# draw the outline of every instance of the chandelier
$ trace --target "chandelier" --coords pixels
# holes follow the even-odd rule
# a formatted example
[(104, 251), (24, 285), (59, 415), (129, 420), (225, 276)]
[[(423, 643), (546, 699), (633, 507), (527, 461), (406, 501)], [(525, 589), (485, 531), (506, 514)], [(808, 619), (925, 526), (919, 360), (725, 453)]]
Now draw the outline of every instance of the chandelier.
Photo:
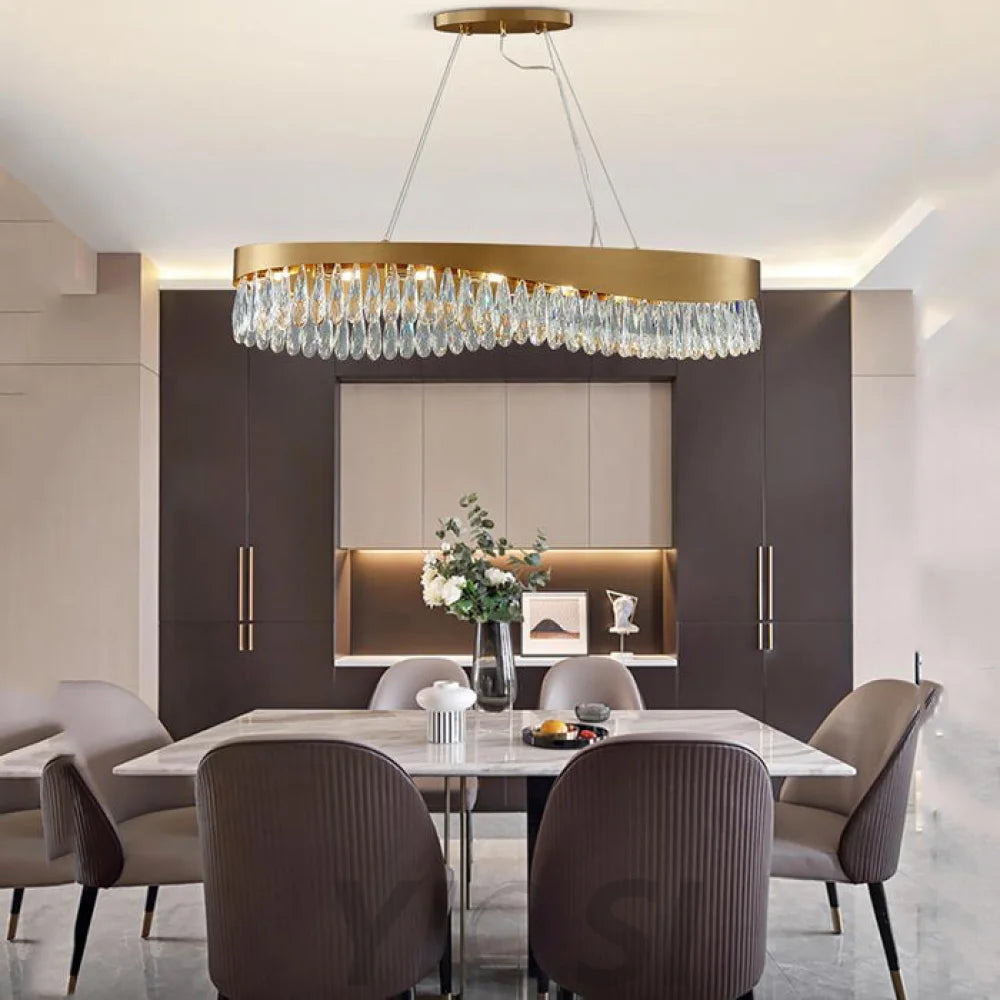
[[(759, 292), (759, 261), (743, 257), (640, 249), (551, 34), (572, 27), (572, 13), (561, 9), (504, 7), (442, 12), (434, 17), (434, 28), (457, 35), (382, 241), (376, 242), (256, 244), (237, 248), (234, 255), (235, 297), (232, 318), (234, 339), (247, 347), (336, 360), (386, 359), (437, 356), (523, 344), (626, 357), (676, 359), (736, 356), (760, 349), (761, 325), (755, 298)], [(482, 34), (500, 35), (500, 55), (519, 68), (551, 71), (556, 82), (590, 208), (590, 246), (394, 242), (392, 237), (461, 43), (468, 36)], [(604, 247), (587, 160), (571, 109), (571, 101), (633, 243), (632, 249)], [(506, 35), (531, 32), (543, 39), (548, 62), (532, 66), (516, 62), (503, 50)]]

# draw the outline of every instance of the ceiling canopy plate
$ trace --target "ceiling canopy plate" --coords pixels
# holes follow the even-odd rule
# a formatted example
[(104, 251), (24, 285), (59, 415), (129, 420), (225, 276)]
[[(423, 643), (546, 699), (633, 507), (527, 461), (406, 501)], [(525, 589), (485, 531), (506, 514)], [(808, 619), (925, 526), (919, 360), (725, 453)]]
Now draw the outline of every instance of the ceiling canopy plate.
[(559, 31), (573, 27), (573, 13), (567, 9), (540, 7), (488, 7), (443, 11), (434, 16), (435, 30), (452, 33), (502, 35)]

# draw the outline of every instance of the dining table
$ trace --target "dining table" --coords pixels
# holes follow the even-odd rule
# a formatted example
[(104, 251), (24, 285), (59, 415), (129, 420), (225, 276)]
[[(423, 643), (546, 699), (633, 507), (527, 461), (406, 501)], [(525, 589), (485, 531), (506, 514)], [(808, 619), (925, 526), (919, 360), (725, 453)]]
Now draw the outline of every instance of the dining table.
[[(575, 722), (573, 712), (543, 711), (468, 712), (465, 739), (462, 743), (440, 744), (428, 742), (425, 711), (303, 710), (257, 709), (116, 766), (115, 774), (171, 777), (196, 775), (200, 762), (211, 749), (229, 741), (261, 738), (342, 739), (367, 745), (385, 754), (413, 777), (438, 777), (446, 780), (445, 857), (450, 849), (449, 781), (459, 782), (459, 872), (464, 872), (468, 820), (466, 786), (468, 779), (491, 776), (526, 779), (528, 872), (530, 876), (535, 841), (551, 786), (575, 754), (586, 750), (552, 749), (529, 746), (522, 735), (550, 717)], [(760, 756), (771, 776), (849, 777), (855, 773), (852, 767), (754, 718), (735, 710), (616, 710), (604, 725), (610, 736), (634, 733), (680, 733), (725, 739), (749, 748)], [(466, 995), (466, 913), (468, 906), (466, 878), (459, 877), (458, 952), (460, 994)], [(531, 955), (529, 926), (529, 973), (542, 977)]]

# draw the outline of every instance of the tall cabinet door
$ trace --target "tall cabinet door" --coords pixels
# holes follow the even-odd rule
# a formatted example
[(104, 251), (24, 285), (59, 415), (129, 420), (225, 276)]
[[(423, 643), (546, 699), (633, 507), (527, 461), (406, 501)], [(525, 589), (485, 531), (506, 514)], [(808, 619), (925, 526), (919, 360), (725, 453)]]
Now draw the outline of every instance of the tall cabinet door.
[(257, 622), (332, 622), (333, 610), (335, 387), (333, 366), (320, 360), (252, 351), (249, 357), (249, 449), (250, 543), (253, 548), (253, 620)]
[[(232, 293), (224, 292), (165, 292), (161, 294), (160, 460), (161, 464), (160, 515), (160, 620), (165, 621), (236, 621), (238, 617), (238, 550), (247, 540), (247, 350), (235, 344), (229, 334)], [(235, 645), (236, 626), (231, 629)]]
[(772, 645), (765, 655), (766, 718), (771, 725), (805, 739), (852, 685), (852, 488), (851, 321), (849, 292), (763, 292), (761, 303), (764, 328), (765, 408), (765, 487), (766, 539), (772, 559), (768, 616), (774, 620)]
[(679, 622), (756, 622), (758, 618), (757, 551), (763, 540), (763, 388), (761, 355), (754, 354), (736, 358), (680, 362), (674, 390), (674, 525), (677, 554), (677, 617)]

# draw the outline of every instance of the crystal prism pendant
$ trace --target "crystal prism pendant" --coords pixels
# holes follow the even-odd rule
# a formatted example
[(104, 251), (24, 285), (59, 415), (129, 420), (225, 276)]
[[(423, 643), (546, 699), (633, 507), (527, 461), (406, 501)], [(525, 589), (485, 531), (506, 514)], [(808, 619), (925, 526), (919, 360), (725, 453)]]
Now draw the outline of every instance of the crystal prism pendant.
[(399, 333), (399, 356), (404, 359), (412, 358), (414, 354), (416, 337), (415, 322), (412, 320), (402, 320), (400, 324)]
[[(432, 302), (425, 301), (424, 306), (430, 327), (431, 350), (436, 357), (443, 357), (448, 352), (448, 329), (449, 321), (445, 319), (445, 313), (446, 307), (450, 307), (451, 315), (454, 316), (454, 287), (452, 278), (451, 301), (447, 301), (448, 297), (445, 285), (445, 275), (443, 275), (440, 288), (435, 287), (434, 271), (428, 267), (428, 277), (424, 284), (431, 286), (425, 295), (434, 297)], [(446, 276), (451, 279), (451, 272), (447, 269)]]
[(396, 264), (391, 264), (386, 266), (382, 310), (384, 321), (390, 318), (398, 320), (400, 309), (400, 281)]
[(493, 297), (494, 317), (494, 327), (497, 344), (502, 347), (507, 347), (513, 340), (513, 303), (507, 278), (503, 277), (498, 284)]
[(412, 357), (415, 351), (416, 329), (416, 323), (419, 307), (416, 279), (413, 265), (407, 267), (405, 276), (400, 304), (400, 321), (399, 355), (405, 359)]
[(459, 331), (462, 337), (466, 349), (472, 351), (479, 347), (473, 317), (475, 306), (475, 298), (471, 278), (468, 272), (463, 272), (459, 284), (457, 303), (457, 314)]
[(234, 340), (239, 344), (246, 344), (246, 335), (249, 325), (251, 304), (248, 281), (245, 277), (240, 279), (234, 300), (232, 314), (232, 325)]
[(342, 317), (335, 327), (334, 348), (334, 353), (337, 360), (346, 360), (350, 355), (350, 333), (348, 321)]
[(529, 312), (529, 342), (536, 347), (544, 343), (547, 335), (548, 307), (548, 297), (544, 285), (537, 284), (531, 297)]
[(313, 272), (313, 283), (308, 302), (308, 319), (303, 329), (301, 349), (305, 357), (314, 357), (318, 349), (320, 333), (320, 328), (326, 320), (328, 304), (328, 295), (326, 286), (325, 271), (322, 265), (316, 265)]
[(603, 356), (613, 355), (616, 339), (613, 326), (614, 321), (613, 310), (613, 301), (609, 296), (598, 302), (599, 349)]
[(450, 268), (444, 268), (438, 294), (438, 309), (440, 334), (448, 350), (455, 354), (460, 353), (464, 346), (458, 322), (458, 308), (456, 287), (453, 274)]
[(272, 278), (272, 293), (271, 322), (268, 330), (270, 347), (273, 353), (281, 353), (285, 347), (286, 336), (290, 320), (290, 294), (287, 267)]
[(398, 324), (396, 318), (392, 316), (389, 316), (384, 319), (382, 334), (382, 354), (385, 359), (392, 360), (396, 358), (399, 348), (399, 341)]
[(307, 275), (304, 267), (299, 267), (292, 280), (290, 319), (286, 341), (286, 351), (291, 355), (297, 355), (301, 347), (302, 336), (305, 326), (308, 321), (308, 308), (309, 304)]
[(273, 300), (272, 282), (269, 275), (266, 274), (256, 280), (255, 341), (257, 348), (262, 350), (268, 347), (269, 331), (272, 320)]
[(473, 311), (473, 324), (477, 341), (480, 347), (489, 348), (491, 340), (495, 345), (495, 335), (493, 331), (492, 298), (489, 281), (484, 278), (480, 280)]
[(566, 297), (560, 288), (552, 288), (548, 294), (547, 331), (547, 339), (549, 347), (553, 350), (562, 346), (565, 342), (565, 333), (563, 317), (563, 310)]
[(656, 331), (655, 327), (656, 307), (642, 300), (638, 305), (639, 321), (639, 357), (644, 358), (654, 358), (656, 354)]
[(575, 289), (566, 297), (563, 308), (563, 313), (565, 344), (570, 353), (578, 351), (582, 345), (581, 329), (582, 323), (582, 303), (579, 291)]
[(596, 293), (590, 292), (582, 302), (581, 337), (581, 346), (586, 354), (593, 355), (600, 349), (600, 328), (599, 301)]
[(432, 268), (427, 268), (423, 280), (420, 284), (418, 314), (416, 326), (416, 336), (415, 347), (417, 355), (422, 358), (428, 357), (433, 347), (432, 338), (436, 327), (437, 305), (436, 279)]
[(363, 297), (361, 271), (360, 266), (356, 265), (349, 273), (349, 280), (347, 284), (345, 307), (345, 315), (349, 323), (357, 323), (363, 319)]
[(382, 352), (382, 331), (381, 324), (382, 302), (382, 292), (378, 269), (377, 265), (371, 265), (369, 269), (365, 287), (364, 310), (365, 332), (365, 352), (370, 360), (374, 360), (380, 357)]
[(513, 341), (518, 344), (528, 344), (529, 334), (530, 300), (524, 280), (518, 280), (513, 296), (512, 311), (512, 329)]
[(354, 360), (360, 360), (364, 357), (366, 348), (365, 327), (363, 318), (355, 321), (347, 321), (349, 329), (350, 357)]

